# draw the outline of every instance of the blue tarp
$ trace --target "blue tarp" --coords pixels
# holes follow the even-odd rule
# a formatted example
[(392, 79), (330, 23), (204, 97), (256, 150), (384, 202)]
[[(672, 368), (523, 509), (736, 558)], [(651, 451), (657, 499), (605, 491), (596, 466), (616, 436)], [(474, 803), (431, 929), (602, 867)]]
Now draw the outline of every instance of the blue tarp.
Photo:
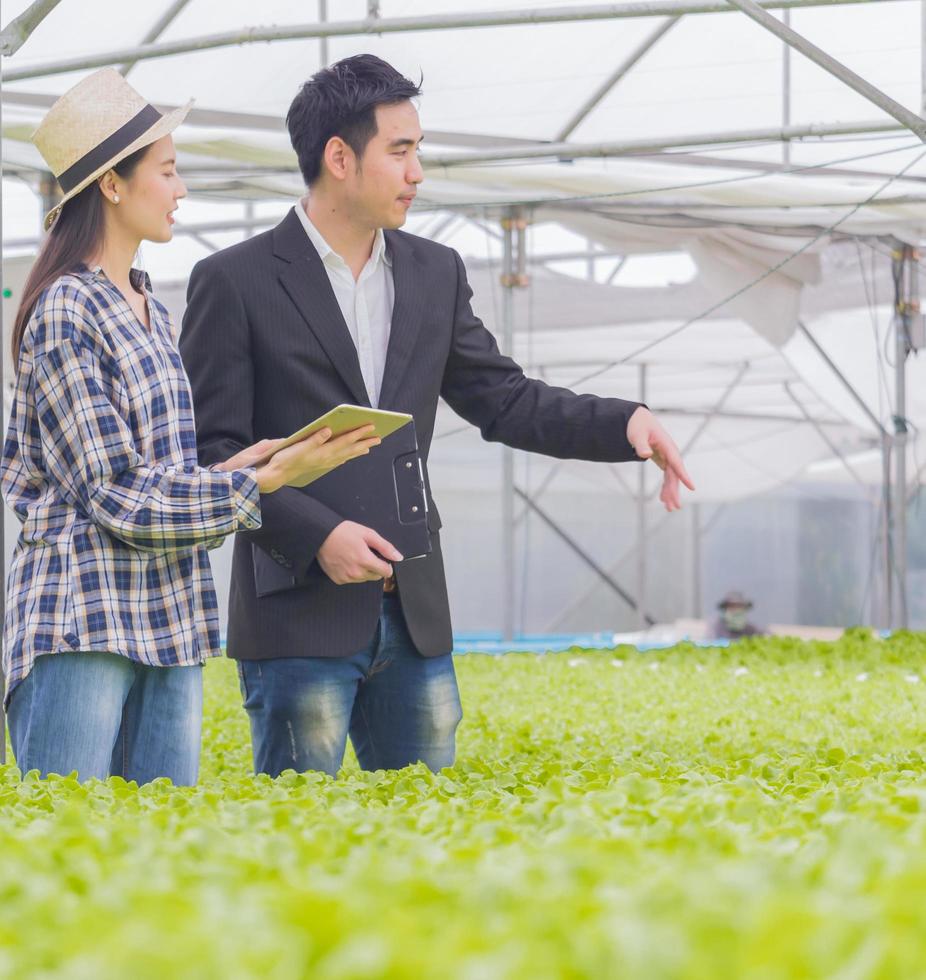
[[(613, 649), (617, 645), (622, 645), (619, 639), (615, 642), (615, 634), (611, 632), (568, 634), (521, 635), (512, 640), (504, 641), (499, 633), (477, 632), (456, 634), (454, 638), (454, 654), (475, 653), (500, 654), (511, 652), (553, 653), (576, 649)], [(689, 642), (701, 647), (721, 647), (729, 645), (729, 640), (694, 641), (682, 638), (671, 642), (665, 641), (640, 642), (631, 644), (641, 651), (670, 648), (680, 642)]]

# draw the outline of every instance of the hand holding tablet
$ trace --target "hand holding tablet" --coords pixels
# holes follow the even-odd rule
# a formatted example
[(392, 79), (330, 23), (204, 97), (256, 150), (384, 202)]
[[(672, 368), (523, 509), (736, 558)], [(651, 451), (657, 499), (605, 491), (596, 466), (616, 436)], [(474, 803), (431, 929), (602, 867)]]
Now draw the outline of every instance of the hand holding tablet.
[(369, 453), (385, 437), (410, 422), (412, 415), (344, 404), (336, 407), (288, 437), (274, 440), (264, 440), (240, 452), (215, 468), (227, 471), (238, 468), (256, 467), (261, 493), (270, 493), (283, 486), (303, 487), (350, 460)]
[(373, 426), (370, 436), (381, 440), (413, 420), (413, 415), (342, 403), (272, 447), (269, 453), (252, 465), (258, 465), (269, 460), (277, 452), (304, 440), (325, 428), (330, 430), (332, 439), (365, 426)]

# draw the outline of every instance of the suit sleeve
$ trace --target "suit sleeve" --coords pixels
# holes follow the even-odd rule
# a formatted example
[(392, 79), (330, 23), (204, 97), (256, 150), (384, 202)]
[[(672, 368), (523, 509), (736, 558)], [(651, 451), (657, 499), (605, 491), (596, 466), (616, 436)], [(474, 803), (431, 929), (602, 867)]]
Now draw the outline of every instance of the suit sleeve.
[[(280, 437), (289, 433), (255, 433), (253, 424), (254, 402), (254, 375), (252, 363), (252, 331), (241, 295), (228, 272), (214, 260), (205, 259), (194, 267), (188, 286), (187, 303), (179, 345), (193, 393), (199, 459), (202, 466), (222, 462), (262, 438)], [(260, 495), (262, 525), (256, 532), (243, 532), (245, 537), (292, 571), (298, 581), (306, 576), (322, 543), (343, 518), (324, 505), (294, 488), (284, 487), (271, 494)]]
[(454, 250), (457, 280), (452, 342), (442, 381), (441, 394), (453, 410), (467, 421), (479, 428), (484, 439), (503, 443), (515, 448), (555, 457), (614, 462), (638, 459), (626, 435), (627, 424), (640, 403), (577, 393), (526, 377), (520, 366), (512, 359), (501, 354), (493, 336), (474, 313), (471, 306), (472, 293), (460, 256)]

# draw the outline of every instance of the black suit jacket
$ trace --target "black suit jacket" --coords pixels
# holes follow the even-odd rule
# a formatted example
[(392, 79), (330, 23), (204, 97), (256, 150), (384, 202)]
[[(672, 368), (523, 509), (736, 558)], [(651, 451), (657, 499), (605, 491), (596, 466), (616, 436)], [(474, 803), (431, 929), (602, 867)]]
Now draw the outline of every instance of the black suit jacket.
[[(442, 655), (452, 648), (452, 633), (439, 537), (441, 521), (427, 482), (427, 458), (440, 396), (488, 440), (557, 457), (605, 461), (636, 459), (624, 433), (637, 403), (573, 393), (526, 377), (516, 363), (499, 352), (495, 340), (471, 310), (471, 293), (459, 255), (447, 247), (398, 231), (385, 231), (394, 279), (395, 302), (379, 407), (414, 414), (425, 473), (433, 551), (428, 557), (397, 564), (395, 571), (404, 615), (413, 641), (423, 656)], [(199, 261), (190, 277), (180, 348), (193, 391), (200, 461), (204, 466), (219, 462), (260, 439), (286, 436), (339, 403), (369, 404), (356, 351), (322, 263), (293, 210), (276, 228)], [(285, 488), (261, 498), (262, 527), (237, 534), (233, 556), (227, 653), (237, 659), (301, 656), (346, 657), (365, 647), (374, 633), (381, 606), (382, 582), (335, 586), (320, 569), (315, 554), (342, 517), (314, 498), (311, 484), (303, 489)], [(328, 477), (364, 479), (370, 457), (352, 461)], [(291, 587), (267, 595), (259, 583), (281, 576)]]

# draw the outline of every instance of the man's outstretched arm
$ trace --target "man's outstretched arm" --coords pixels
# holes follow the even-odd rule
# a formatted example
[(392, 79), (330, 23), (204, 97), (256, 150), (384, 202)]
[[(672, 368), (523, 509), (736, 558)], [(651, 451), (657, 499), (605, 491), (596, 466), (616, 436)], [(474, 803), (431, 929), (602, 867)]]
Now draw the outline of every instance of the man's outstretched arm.
[(526, 377), (517, 362), (500, 353), (494, 338), (471, 309), (472, 294), (461, 258), (453, 252), (457, 275), (456, 309), (452, 341), (440, 393), (456, 413), (479, 428), (484, 438), (517, 448), (554, 457), (609, 462), (651, 459), (665, 472), (660, 498), (669, 511), (680, 507), (680, 483), (694, 490), (674, 441), (645, 406), (640, 403), (574, 392)]

